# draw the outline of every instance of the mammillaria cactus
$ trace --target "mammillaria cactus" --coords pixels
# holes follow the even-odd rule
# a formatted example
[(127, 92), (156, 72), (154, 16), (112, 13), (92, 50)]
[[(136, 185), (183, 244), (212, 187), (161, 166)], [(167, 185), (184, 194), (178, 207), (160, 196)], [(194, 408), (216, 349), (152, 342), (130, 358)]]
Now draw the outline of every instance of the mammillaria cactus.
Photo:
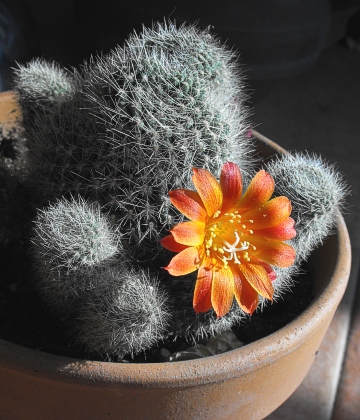
[[(78, 71), (65, 71), (55, 64), (37, 60), (17, 70), (15, 79), (28, 145), (24, 178), (31, 191), (32, 203), (38, 209), (32, 241), (32, 252), (36, 274), (35, 282), (47, 304), (62, 317), (69, 318), (78, 342), (91, 353), (109, 354), (121, 359), (126, 354), (133, 355), (148, 349), (162, 340), (183, 337), (194, 340), (226, 331), (270, 300), (276, 300), (291, 284), (293, 275), (310, 252), (328, 233), (344, 195), (345, 188), (334, 170), (319, 159), (297, 154), (273, 159), (262, 171), (254, 159), (252, 141), (247, 137), (248, 127), (243, 78), (236, 64), (236, 57), (207, 30), (164, 23), (130, 36), (124, 46), (90, 60)], [(192, 190), (191, 174), (193, 179), (197, 192)]]

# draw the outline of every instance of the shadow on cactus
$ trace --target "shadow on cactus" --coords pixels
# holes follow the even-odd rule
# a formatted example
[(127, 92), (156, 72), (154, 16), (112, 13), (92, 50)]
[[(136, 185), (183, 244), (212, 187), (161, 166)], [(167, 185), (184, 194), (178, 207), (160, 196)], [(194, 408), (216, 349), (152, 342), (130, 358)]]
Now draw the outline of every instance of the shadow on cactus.
[[(21, 176), (11, 179), (1, 191), (4, 196), (19, 183), (30, 192), (30, 203), (37, 211), (30, 240), (34, 274), (34, 285), (51, 311), (67, 323), (73, 333), (75, 346), (85, 347), (88, 357), (119, 360), (162, 346), (172, 348), (177, 341), (199, 343), (211, 336), (221, 337), (269, 302), (278, 300), (292, 285), (302, 263), (313, 249), (324, 240), (336, 222), (337, 213), (346, 193), (346, 187), (337, 172), (319, 157), (297, 154), (275, 158), (263, 168), (255, 156), (253, 140), (248, 136), (250, 123), (243, 77), (235, 55), (207, 30), (164, 23), (131, 35), (123, 46), (89, 60), (80, 70), (66, 70), (54, 63), (37, 60), (16, 69), (14, 87), (23, 116), (22, 123), (28, 148)], [(11, 213), (10, 204), (4, 211)]]

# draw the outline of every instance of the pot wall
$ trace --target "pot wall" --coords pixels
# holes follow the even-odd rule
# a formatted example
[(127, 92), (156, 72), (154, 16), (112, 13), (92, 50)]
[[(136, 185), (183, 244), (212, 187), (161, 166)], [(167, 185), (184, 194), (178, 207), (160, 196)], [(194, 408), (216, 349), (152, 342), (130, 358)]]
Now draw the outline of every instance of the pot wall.
[[(287, 353), (289, 345), (294, 337), (279, 337), (278, 341), (268, 346), (267, 351), (260, 360), (257, 349), (244, 348), (242, 352), (231, 352), (228, 358), (215, 356), (206, 361), (210, 367), (200, 366), (198, 362), (179, 362), (184, 365), (167, 370), (167, 366), (160, 366), (159, 372), (154, 372), (151, 366), (147, 369), (145, 383), (135, 383), (129, 378), (130, 383), (118, 382), (112, 378), (110, 383), (104, 382), (110, 372), (107, 366), (104, 373), (102, 363), (90, 363), (85, 366), (78, 362), (58, 368), (53, 379), (50, 371), (53, 360), (41, 361), (42, 355), (33, 353), (31, 362), (37, 364), (38, 370), (29, 365), (20, 372), (15, 372), (11, 369), (1, 369), (1, 395), (4, 400), (0, 405), (6, 419), (101, 419), (106, 418), (148, 420), (167, 419), (171, 420), (239, 419), (261, 419), (274, 410), (294, 391), (304, 378), (311, 365), (329, 323), (323, 321), (315, 335), (298, 347)], [(114, 368), (115, 375), (126, 376), (126, 369), (122, 372), (123, 365)], [(285, 354), (278, 359), (277, 343), (283, 347)], [(167, 375), (168, 384), (156, 382), (163, 375)], [(143, 366), (137, 366), (139, 372)]]

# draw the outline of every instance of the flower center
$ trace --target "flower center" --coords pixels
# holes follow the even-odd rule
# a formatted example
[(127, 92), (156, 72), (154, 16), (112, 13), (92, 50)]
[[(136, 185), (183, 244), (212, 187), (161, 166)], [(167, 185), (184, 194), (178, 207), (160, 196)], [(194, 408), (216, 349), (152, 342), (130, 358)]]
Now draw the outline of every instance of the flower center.
[[(252, 230), (248, 229), (241, 216), (237, 211), (221, 214), (221, 212), (217, 211), (208, 223), (206, 229), (205, 244), (206, 256), (220, 260), (226, 269), (231, 260), (234, 264), (239, 264), (250, 261), (249, 252), (249, 248), (256, 250), (256, 247), (249, 242), (249, 236), (253, 234)], [(253, 223), (253, 220), (247, 220), (246, 223)]]

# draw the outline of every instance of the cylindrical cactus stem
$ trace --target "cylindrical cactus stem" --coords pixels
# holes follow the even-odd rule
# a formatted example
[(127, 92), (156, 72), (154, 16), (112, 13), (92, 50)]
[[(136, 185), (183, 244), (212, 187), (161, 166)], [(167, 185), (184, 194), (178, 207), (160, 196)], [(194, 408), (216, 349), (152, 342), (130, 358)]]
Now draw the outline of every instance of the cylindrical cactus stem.
[(338, 211), (342, 206), (348, 189), (339, 173), (334, 166), (327, 163), (319, 156), (300, 153), (296, 153), (278, 157), (267, 165), (267, 170), (273, 177), (275, 181), (275, 195), (286, 195), (291, 200), (293, 208), (292, 216), (295, 220), (297, 234), (292, 242), (297, 254), (297, 263), (305, 260), (309, 255), (330, 233), (336, 222)]
[(76, 341), (86, 348), (88, 352), (92, 353), (122, 357), (126, 354), (134, 355), (144, 351), (156, 344), (167, 336), (168, 323), (171, 316), (167, 304), (167, 296), (159, 286), (158, 280), (146, 270), (137, 271), (123, 266), (103, 270), (98, 273), (100, 286), (92, 291), (86, 299), (79, 301), (79, 309), (75, 327)]
[(101, 277), (97, 275), (98, 270), (116, 263), (119, 250), (118, 236), (108, 218), (102, 214), (98, 205), (87, 203), (80, 197), (72, 200), (61, 199), (43, 210), (39, 210), (35, 223), (34, 234), (32, 240), (32, 248), (35, 269), (37, 273), (35, 277), (36, 284), (49, 307), (56, 312), (65, 315), (71, 311), (74, 303), (91, 289), (98, 288)]
[(17, 94), (22, 113), (22, 117), (25, 122), (25, 126), (28, 124), (33, 124), (37, 113), (48, 113), (53, 107), (62, 102), (69, 100), (73, 95), (75, 87), (75, 81), (72, 75), (56, 63), (47, 61), (43, 59), (36, 58), (25, 65), (19, 65), (14, 71), (14, 89)]
[(251, 142), (246, 138), (248, 110), (244, 103), (245, 96), (242, 78), (234, 59), (235, 55), (224, 47), (207, 31), (202, 31), (193, 26), (182, 26), (178, 28), (172, 24), (158, 24), (150, 29), (144, 29), (141, 34), (130, 36), (123, 48), (117, 48), (107, 56), (99, 57), (90, 65), (84, 69), (86, 73), (84, 91), (89, 101), (90, 112), (106, 125), (103, 137), (119, 153), (115, 172), (110, 176), (118, 180), (114, 190), (112, 208), (116, 209), (124, 238), (136, 249), (136, 254), (143, 259), (148, 258), (150, 248), (156, 256), (158, 240), (171, 225), (178, 222), (179, 218), (169, 205), (167, 195), (170, 189), (191, 186), (192, 167), (204, 167), (216, 174), (225, 161), (234, 161), (241, 166), (244, 174), (251, 166)]

